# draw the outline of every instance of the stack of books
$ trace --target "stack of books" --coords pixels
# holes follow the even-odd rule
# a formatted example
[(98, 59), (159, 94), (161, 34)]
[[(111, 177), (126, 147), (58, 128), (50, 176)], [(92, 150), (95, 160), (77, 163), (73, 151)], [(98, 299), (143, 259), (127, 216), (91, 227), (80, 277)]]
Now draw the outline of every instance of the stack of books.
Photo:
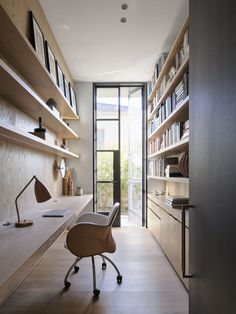
[(182, 139), (189, 136), (189, 120), (185, 121), (183, 124), (183, 126), (182, 133), (183, 131), (182, 135), (181, 139), (182, 137)]
[(188, 198), (184, 196), (177, 196), (179, 195), (174, 196), (168, 195), (165, 199), (165, 203), (169, 206), (173, 207), (173, 208), (177, 207), (181, 207), (181, 204), (188, 204), (189, 202), (189, 198)]
[(176, 106), (178, 106), (182, 100), (184, 100), (188, 95), (188, 73), (184, 73), (183, 78), (180, 82), (175, 89), (176, 99)]

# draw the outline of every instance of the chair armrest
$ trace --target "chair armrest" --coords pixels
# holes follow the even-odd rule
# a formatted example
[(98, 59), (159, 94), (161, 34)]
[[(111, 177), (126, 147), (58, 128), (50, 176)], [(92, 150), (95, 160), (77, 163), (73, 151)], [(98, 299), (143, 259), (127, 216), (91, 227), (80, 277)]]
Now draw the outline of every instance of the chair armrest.
[(67, 247), (75, 256), (81, 257), (85, 257), (95, 255), (106, 252), (112, 253), (116, 250), (116, 245), (113, 239), (111, 231), (111, 227), (107, 226), (99, 225), (92, 223), (78, 223), (70, 229), (67, 235), (66, 241)]
[(93, 223), (101, 225), (106, 225), (107, 221), (107, 216), (101, 214), (95, 213), (85, 213), (78, 218), (77, 223), (87, 222), (89, 223)]

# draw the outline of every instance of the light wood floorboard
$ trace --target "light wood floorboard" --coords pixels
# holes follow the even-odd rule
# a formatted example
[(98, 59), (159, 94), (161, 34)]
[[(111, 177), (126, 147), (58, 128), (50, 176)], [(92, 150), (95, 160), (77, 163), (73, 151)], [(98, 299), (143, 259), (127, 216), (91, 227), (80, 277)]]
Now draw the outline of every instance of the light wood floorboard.
[(93, 298), (92, 287), (92, 273), (91, 258), (86, 258), (79, 263), (80, 269), (77, 274), (72, 274), (70, 278), (71, 286), (69, 290), (64, 289), (63, 281), (65, 273), (75, 259), (64, 247), (65, 233), (51, 248), (31, 273), (3, 306), (0, 310), (0, 314), (75, 314), (79, 313), (114, 314), (122, 313), (129, 314), (188, 314), (188, 294), (156, 242), (148, 230), (136, 227), (126, 227), (122, 228), (114, 228), (113, 233), (117, 243), (117, 252), (108, 255), (117, 264), (123, 276), (123, 283), (119, 286), (116, 281), (116, 274), (113, 268), (109, 265), (105, 271), (101, 270), (102, 259), (96, 256), (97, 288), (101, 290), (99, 298)]

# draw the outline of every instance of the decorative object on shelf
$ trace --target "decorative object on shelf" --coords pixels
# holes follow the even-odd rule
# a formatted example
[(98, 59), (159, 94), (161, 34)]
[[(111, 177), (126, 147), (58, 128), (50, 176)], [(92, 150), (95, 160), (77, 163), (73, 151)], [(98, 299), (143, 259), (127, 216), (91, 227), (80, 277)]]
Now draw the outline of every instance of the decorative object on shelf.
[(57, 79), (57, 84), (62, 94), (64, 95), (64, 76), (61, 68), (58, 62), (56, 60)]
[(66, 139), (62, 139), (61, 149), (62, 148), (68, 150), (69, 150), (67, 143), (67, 140)]
[(60, 112), (55, 108), (57, 108), (57, 104), (55, 100), (53, 98), (49, 98), (47, 102), (46, 103), (50, 108), (55, 116), (59, 118), (60, 118)]
[(189, 175), (189, 152), (187, 151), (188, 152), (184, 152), (180, 159), (179, 164), (180, 170), (181, 172), (184, 177), (188, 177)]
[(51, 109), (53, 109), (53, 107), (57, 108), (57, 103), (53, 98), (49, 98), (46, 103), (50, 108)]
[(32, 28), (32, 44), (37, 54), (42, 62), (45, 67), (46, 65), (45, 51), (44, 40), (44, 36), (42, 31), (37, 21), (34, 16), (32, 11), (30, 11), (30, 15)]
[(18, 200), (22, 193), (23, 193), (33, 180), (35, 180), (34, 191), (36, 199), (38, 203), (44, 202), (48, 200), (52, 197), (51, 194), (48, 189), (42, 182), (38, 180), (38, 178), (34, 175), (32, 178), (25, 186), (17, 196), (15, 200), (15, 203), (18, 221), (15, 223), (15, 227), (24, 227), (28, 226), (33, 225), (33, 221), (31, 220), (21, 220), (20, 217), (18, 206)]
[(47, 67), (50, 74), (55, 84), (57, 84), (57, 77), (56, 64), (56, 60), (52, 50), (51, 49), (47, 41), (45, 41), (46, 59), (47, 63)]
[(71, 102), (70, 99), (70, 94), (69, 83), (65, 77), (64, 75), (64, 92), (65, 96), (69, 103)]
[(36, 136), (40, 137), (40, 138), (45, 140), (45, 135), (47, 131), (46, 129), (42, 127), (42, 120), (40, 116), (39, 119), (39, 127), (34, 129), (34, 132), (28, 132)]
[(72, 86), (70, 85), (72, 84), (69, 84), (70, 94), (70, 102), (73, 110), (77, 115), (77, 106), (76, 95), (74, 91)]
[(75, 190), (75, 194), (76, 196), (80, 196), (83, 195), (83, 189), (81, 187), (77, 186), (77, 188)]
[(63, 195), (73, 195), (73, 186), (72, 173), (71, 169), (67, 169), (66, 172), (66, 174), (63, 179)]
[(55, 167), (60, 171), (62, 178), (66, 177), (65, 176), (65, 175), (67, 168), (65, 164), (65, 160), (63, 158), (60, 162), (60, 164)]

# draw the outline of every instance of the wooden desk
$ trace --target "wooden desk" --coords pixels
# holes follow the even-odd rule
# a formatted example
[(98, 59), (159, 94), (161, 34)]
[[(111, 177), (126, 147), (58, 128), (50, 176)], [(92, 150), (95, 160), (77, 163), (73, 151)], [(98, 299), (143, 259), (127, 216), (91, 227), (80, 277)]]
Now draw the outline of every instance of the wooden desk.
[[(17, 287), (32, 269), (41, 257), (62, 233), (65, 229), (75, 222), (78, 215), (89, 203), (92, 199), (92, 195), (84, 195), (80, 196), (60, 197), (41, 204), (36, 204), (32, 210), (21, 215), (21, 219), (31, 219), (35, 222), (32, 226), (21, 228), (15, 228), (14, 224), (7, 226), (0, 226), (0, 306)], [(48, 209), (64, 209), (69, 207), (70, 211), (66, 213), (64, 217), (42, 217), (44, 211)], [(11, 219), (10, 220), (15, 221), (15, 219)]]

